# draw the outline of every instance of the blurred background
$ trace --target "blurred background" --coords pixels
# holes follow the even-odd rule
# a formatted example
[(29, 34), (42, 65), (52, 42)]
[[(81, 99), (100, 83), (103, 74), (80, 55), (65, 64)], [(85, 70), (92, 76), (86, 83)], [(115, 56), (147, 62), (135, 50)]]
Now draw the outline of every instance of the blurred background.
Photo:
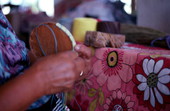
[(68, 28), (70, 31), (71, 29), (71, 25), (74, 18), (79, 17), (89, 17), (98, 19), (102, 21), (110, 21), (123, 23), (132, 24), (140, 26), (143, 26), (159, 30), (168, 33), (170, 33), (169, 27), (170, 25), (170, 10), (169, 8), (170, 4), (170, 0), (0, 0), (1, 9), (8, 19), (12, 25), (17, 34), (20, 39), (25, 41), (28, 47), (30, 47), (28, 45), (29, 35), (34, 27), (41, 23), (50, 21), (53, 22), (58, 22), (62, 24)]

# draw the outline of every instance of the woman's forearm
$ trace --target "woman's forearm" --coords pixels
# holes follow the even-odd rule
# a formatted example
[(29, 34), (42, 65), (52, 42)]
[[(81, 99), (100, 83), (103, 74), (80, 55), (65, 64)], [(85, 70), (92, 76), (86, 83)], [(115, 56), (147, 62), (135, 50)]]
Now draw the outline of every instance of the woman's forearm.
[(24, 74), (17, 77), (12, 80), (11, 80), (5, 84), (0, 87), (0, 109), (3, 111), (22, 111), (28, 108), (30, 104), (34, 102), (37, 99), (43, 95), (42, 89), (38, 81), (40, 79), (37, 79), (36, 74), (30, 74), (33, 72), (30, 70), (26, 70)]

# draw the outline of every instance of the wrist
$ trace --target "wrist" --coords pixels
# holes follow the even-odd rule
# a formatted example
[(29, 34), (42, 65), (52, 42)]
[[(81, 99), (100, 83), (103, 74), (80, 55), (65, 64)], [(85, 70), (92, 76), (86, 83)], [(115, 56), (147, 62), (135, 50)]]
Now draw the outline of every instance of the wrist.
[(31, 69), (31, 68), (25, 71), (25, 77), (27, 80), (31, 80), (30, 81), (28, 85), (32, 90), (34, 93), (35, 91), (34, 95), (39, 98), (40, 97), (46, 94), (45, 93), (43, 86), (43, 83), (39, 75), (41, 74), (37, 74), (40, 72), (36, 71), (36, 69)]
[[(17, 111), (24, 110), (29, 107), (30, 103), (31, 104), (39, 98), (44, 95), (43, 89), (42, 86), (37, 78), (36, 74), (31, 70), (33, 69), (29, 69), (25, 71), (24, 74), (21, 75), (9, 81), (0, 87), (0, 108), (3, 108), (4, 110), (10, 110), (11, 108), (11, 111), (13, 110)], [(20, 107), (18, 105), (19, 103)]]

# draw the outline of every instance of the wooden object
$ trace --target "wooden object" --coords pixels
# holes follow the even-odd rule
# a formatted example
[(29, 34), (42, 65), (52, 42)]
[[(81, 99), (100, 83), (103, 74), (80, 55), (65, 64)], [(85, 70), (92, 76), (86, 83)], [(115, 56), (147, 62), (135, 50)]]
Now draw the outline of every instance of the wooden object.
[(95, 48), (108, 47), (118, 48), (122, 46), (123, 45), (125, 41), (125, 37), (124, 35), (116, 34), (112, 34), (100, 32), (94, 31), (88, 31), (86, 32), (85, 41), (85, 45), (95, 47)]
[(97, 25), (97, 31), (103, 32), (106, 33), (119, 34), (120, 34), (120, 23), (116, 22), (106, 21), (100, 21), (102, 22), (98, 22)]
[(34, 28), (30, 36), (29, 45), (30, 43), (30, 48), (35, 57), (37, 58), (48, 55), (54, 54), (60, 52), (71, 50), (73, 50), (74, 45), (76, 44), (74, 39), (69, 31), (63, 26), (58, 23), (44, 23), (38, 26), (39, 27)]

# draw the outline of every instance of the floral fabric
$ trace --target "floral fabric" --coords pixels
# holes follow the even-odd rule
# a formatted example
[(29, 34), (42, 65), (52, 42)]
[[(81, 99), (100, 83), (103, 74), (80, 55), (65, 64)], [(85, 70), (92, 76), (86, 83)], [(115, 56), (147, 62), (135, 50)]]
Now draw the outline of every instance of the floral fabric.
[(91, 70), (87, 74), (83, 74), (83, 79), (76, 82), (74, 89), (67, 94), (68, 95), (67, 99), (70, 109), (74, 111), (81, 111), (79, 110), (86, 111), (168, 111), (170, 108), (170, 51), (159, 48), (153, 48), (140, 45), (130, 44), (125, 44), (121, 49), (111, 48), (106, 48), (96, 49), (94, 57), (92, 57), (92, 62)]
[[(4, 84), (6, 82), (10, 79), (22, 73), (23, 70), (28, 67), (28, 59), (27, 55), (28, 51), (26, 48), (24, 43), (18, 39), (15, 33), (10, 24), (4, 15), (3, 16), (1, 9), (0, 12), (0, 85)], [(52, 96), (44, 96), (38, 100), (31, 105), (29, 109), (32, 109), (37, 108), (41, 106), (47, 102), (50, 98)]]
[(18, 75), (26, 66), (28, 62), (27, 55), (27, 50), (23, 42), (22, 42), (18, 39), (17, 39), (16, 35), (11, 26), (4, 15), (3, 15), (1, 11), (0, 12), (0, 84), (2, 84), (8, 80), (9, 79)]

